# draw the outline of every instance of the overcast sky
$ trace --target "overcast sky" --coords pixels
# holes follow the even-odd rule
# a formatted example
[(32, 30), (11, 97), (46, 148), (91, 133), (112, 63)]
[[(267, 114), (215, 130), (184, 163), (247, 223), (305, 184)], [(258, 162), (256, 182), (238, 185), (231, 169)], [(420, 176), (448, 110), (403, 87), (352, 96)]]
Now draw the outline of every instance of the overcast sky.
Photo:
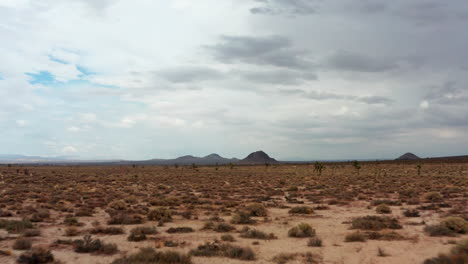
[(278, 160), (392, 158), (409, 151), (423, 157), (468, 154), (468, 0), (458, 0), (221, 0), (0, 0), (0, 153), (51, 156), (71, 156), (81, 158), (117, 158), (132, 159), (169, 158), (187, 154), (206, 155), (214, 152), (227, 157), (244, 157), (250, 152), (262, 149)]

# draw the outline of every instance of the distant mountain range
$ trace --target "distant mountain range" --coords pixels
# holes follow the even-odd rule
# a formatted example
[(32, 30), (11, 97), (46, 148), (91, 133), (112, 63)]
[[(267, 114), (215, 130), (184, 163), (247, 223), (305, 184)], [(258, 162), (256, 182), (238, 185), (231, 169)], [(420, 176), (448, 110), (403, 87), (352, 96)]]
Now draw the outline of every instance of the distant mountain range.
[[(135, 161), (127, 160), (83, 160), (73, 159), (70, 157), (42, 157), (38, 156), (10, 155), (0, 154), (0, 164), (46, 164), (69, 165), (130, 165), (134, 164), (139, 165), (190, 165), (194, 164), (199, 165), (211, 165), (240, 164), (244, 165), (267, 164), (275, 164), (279, 163), (296, 164), (309, 163), (314, 161), (278, 161), (267, 154), (263, 151), (257, 151), (250, 154), (243, 159), (231, 158), (226, 158), (214, 153), (203, 157), (198, 157), (189, 155), (180, 157), (173, 159), (155, 159)], [(430, 162), (468, 162), (468, 155), (462, 156), (434, 157), (422, 159), (414, 154), (408, 152), (394, 160), (397, 161), (413, 161), (422, 160)], [(350, 160), (330, 160), (329, 162), (346, 162)], [(369, 161), (375, 161), (370, 159)]]

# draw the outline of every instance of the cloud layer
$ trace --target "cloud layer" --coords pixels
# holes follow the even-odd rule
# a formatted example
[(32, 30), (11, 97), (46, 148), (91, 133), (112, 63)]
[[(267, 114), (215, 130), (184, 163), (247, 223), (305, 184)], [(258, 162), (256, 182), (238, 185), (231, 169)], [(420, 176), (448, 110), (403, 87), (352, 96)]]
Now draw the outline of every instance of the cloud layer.
[(49, 156), (73, 156), (83, 158), (114, 158), (141, 159), (157, 157), (166, 158), (185, 154), (204, 155), (214, 152), (227, 156), (241, 157), (260, 148), (279, 159), (319, 159), (392, 158), (410, 150), (421, 156), (434, 156), (467, 154), (468, 141), (464, 135), (468, 129), (468, 37), (465, 33), (468, 22), (468, 3), (463, 0), (445, 1), (429, 0), (363, 1), (341, 0), (332, 1), (314, 0), (212, 0), (130, 1), (92, 0), (62, 1), (0, 0), (0, 96), (4, 99), (0, 105), (1, 152)]

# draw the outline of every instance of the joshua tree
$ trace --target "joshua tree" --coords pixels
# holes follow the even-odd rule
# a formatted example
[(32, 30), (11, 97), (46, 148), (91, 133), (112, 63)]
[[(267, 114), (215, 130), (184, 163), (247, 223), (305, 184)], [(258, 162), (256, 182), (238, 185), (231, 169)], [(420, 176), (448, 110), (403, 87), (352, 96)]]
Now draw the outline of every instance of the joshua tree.
[(357, 173), (358, 176), (361, 168), (361, 166), (357, 160), (354, 160), (352, 164), (355, 169), (356, 169)]
[(420, 176), (421, 172), (422, 165), (420, 164), (419, 164), (415, 167), (417, 167), (417, 175)]
[(318, 162), (315, 162), (314, 166), (314, 170), (318, 173), (319, 177), (322, 173), (322, 170), (326, 167), (323, 164), (317, 161)]

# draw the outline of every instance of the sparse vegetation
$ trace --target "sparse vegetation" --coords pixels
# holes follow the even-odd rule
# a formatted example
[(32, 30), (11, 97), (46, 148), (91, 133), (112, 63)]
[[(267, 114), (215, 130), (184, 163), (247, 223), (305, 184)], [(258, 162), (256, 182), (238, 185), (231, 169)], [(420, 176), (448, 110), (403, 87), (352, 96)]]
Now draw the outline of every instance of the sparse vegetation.
[(158, 252), (152, 248), (142, 248), (139, 252), (126, 257), (120, 258), (112, 262), (112, 264), (151, 264), (155, 263), (162, 264), (192, 264), (191, 257), (187, 255), (176, 252), (170, 251), (162, 252)]
[(291, 237), (296, 237), (300, 238), (305, 237), (312, 237), (316, 235), (315, 229), (313, 229), (310, 225), (305, 223), (302, 223), (292, 228), (288, 231), (288, 236)]

